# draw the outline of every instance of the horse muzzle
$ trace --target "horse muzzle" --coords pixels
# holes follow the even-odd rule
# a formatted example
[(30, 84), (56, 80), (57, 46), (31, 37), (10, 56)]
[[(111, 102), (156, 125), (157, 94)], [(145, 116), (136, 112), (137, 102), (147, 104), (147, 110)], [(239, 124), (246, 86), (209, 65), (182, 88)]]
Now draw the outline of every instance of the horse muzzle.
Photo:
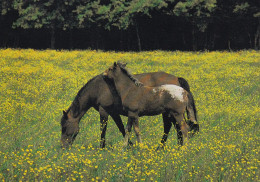
[(106, 70), (103, 74), (104, 77), (107, 77), (108, 75), (107, 71)]

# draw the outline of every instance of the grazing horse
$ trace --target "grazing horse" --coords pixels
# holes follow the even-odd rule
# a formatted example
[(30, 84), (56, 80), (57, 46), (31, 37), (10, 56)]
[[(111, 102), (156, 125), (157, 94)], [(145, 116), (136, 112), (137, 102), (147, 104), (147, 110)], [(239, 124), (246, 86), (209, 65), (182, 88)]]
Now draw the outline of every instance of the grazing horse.
[[(61, 121), (61, 141), (62, 147), (67, 147), (72, 144), (79, 131), (79, 121), (88, 110), (92, 107), (99, 112), (100, 116), (101, 130), (101, 139), (100, 146), (101, 148), (105, 147), (105, 137), (107, 126), (108, 116), (110, 115), (115, 122), (120, 131), (124, 138), (125, 134), (125, 131), (123, 123), (121, 119), (120, 115), (127, 115), (124, 113), (121, 101), (118, 95), (115, 91), (111, 86), (111, 81), (105, 79), (101, 74), (96, 76), (90, 80), (80, 89), (71, 105), (67, 110), (68, 111), (63, 111), (63, 115)], [(159, 86), (165, 84), (173, 84), (178, 85), (182, 87), (190, 93), (189, 98), (191, 105), (190, 107), (194, 110), (195, 115), (190, 114), (191, 112), (187, 109), (187, 114), (189, 119), (188, 124), (192, 127), (194, 132), (199, 131), (199, 125), (191, 121), (197, 120), (195, 103), (188, 83), (185, 79), (176, 77), (174, 75), (168, 74), (164, 72), (155, 72), (149, 73), (138, 74), (134, 76), (146, 85), (151, 86)]]
[[(128, 119), (125, 137), (124, 146), (128, 146), (129, 134), (131, 131), (132, 126), (134, 126), (134, 130), (136, 134), (138, 143), (141, 143), (141, 139), (138, 119), (142, 116), (152, 116), (160, 114), (163, 114), (164, 129), (164, 133), (163, 137), (161, 141), (162, 145), (164, 145), (171, 127), (172, 122), (177, 130), (178, 144), (182, 145), (188, 138), (188, 133), (191, 129), (189, 125), (185, 122), (185, 110), (188, 109), (191, 115), (195, 116), (195, 114), (191, 108), (189, 108), (189, 93), (181, 87), (177, 86), (178, 85), (167, 84), (155, 87), (145, 86), (137, 79), (132, 75), (129, 72), (125, 67), (125, 65), (120, 63), (114, 63), (114, 65), (106, 70), (103, 74), (103, 76), (113, 81), (112, 87), (118, 92), (119, 97), (120, 97), (124, 112), (127, 113)], [(192, 121), (196, 124), (196, 119)]]

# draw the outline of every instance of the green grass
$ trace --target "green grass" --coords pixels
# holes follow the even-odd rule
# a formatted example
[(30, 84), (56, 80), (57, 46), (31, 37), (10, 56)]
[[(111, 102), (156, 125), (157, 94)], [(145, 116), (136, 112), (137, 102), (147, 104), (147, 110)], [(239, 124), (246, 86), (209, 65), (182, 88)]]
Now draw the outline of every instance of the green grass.
[[(0, 110), (0, 180), (5, 181), (136, 181), (259, 181), (260, 145), (259, 115), (260, 55), (260, 51), (220, 52), (169, 52), (161, 51), (134, 53), (122, 53), (94, 51), (54, 51), (16, 50), (6, 49), (0, 51), (0, 97), (1, 101)], [(80, 132), (70, 150), (62, 150), (60, 146), (60, 122), (62, 111), (68, 108), (79, 90), (87, 81), (96, 75), (101, 73), (115, 61), (124, 60), (132, 72), (137, 73), (157, 71), (164, 71), (187, 79), (195, 98), (201, 130), (199, 134), (190, 140), (188, 145), (178, 149), (176, 131), (172, 128), (168, 138), (166, 150), (156, 151), (163, 133), (162, 116), (146, 117), (139, 118), (143, 145), (135, 145), (127, 150), (122, 147), (123, 138), (116, 125), (109, 117), (105, 149), (99, 149), (100, 131), (99, 115), (94, 109), (90, 109), (80, 121)], [(131, 141), (136, 142), (136, 138), (133, 133)], [(128, 118), (122, 117), (125, 125)]]

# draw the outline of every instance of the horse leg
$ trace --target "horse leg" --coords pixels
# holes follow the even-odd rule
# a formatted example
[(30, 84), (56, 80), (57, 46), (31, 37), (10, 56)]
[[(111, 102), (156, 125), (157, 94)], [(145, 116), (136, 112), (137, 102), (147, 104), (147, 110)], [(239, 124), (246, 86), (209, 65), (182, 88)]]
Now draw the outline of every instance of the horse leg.
[(133, 121), (134, 128), (135, 134), (136, 134), (138, 143), (142, 143), (141, 137), (140, 134), (139, 122), (138, 118), (135, 118)]
[(171, 119), (172, 118), (168, 116), (168, 113), (163, 113), (162, 116), (163, 116), (164, 132), (163, 136), (161, 140), (161, 145), (162, 149), (164, 147), (168, 137), (169, 132), (172, 126)]
[[(125, 137), (125, 133), (126, 135), (125, 130), (121, 117), (119, 116), (121, 115), (115, 114), (110, 114), (112, 118), (115, 122), (120, 132), (122, 133), (123, 137)], [(128, 142), (130, 145), (134, 144), (129, 140), (128, 141)]]
[(133, 124), (134, 118), (129, 116), (128, 115), (128, 120), (127, 125), (125, 131), (126, 134), (125, 135), (124, 145), (122, 146), (127, 147), (130, 135), (131, 129)]
[(177, 142), (179, 146), (182, 146), (183, 144), (183, 136), (179, 125), (177, 123), (175, 126), (177, 133)]
[(107, 126), (108, 117), (108, 113), (101, 107), (99, 107), (100, 121), (101, 126), (100, 124), (101, 136), (100, 147), (103, 148), (105, 147), (105, 138)]
[(123, 123), (121, 118), (120, 115), (116, 114), (110, 114), (112, 118), (115, 122), (120, 132), (121, 132), (124, 138), (125, 135), (125, 131)]
[(181, 114), (175, 114), (174, 117), (176, 121), (176, 127), (178, 140), (178, 144), (183, 145), (188, 142), (188, 137), (189, 127), (185, 121), (183, 115)]
[(175, 128), (177, 132), (177, 141), (178, 145), (183, 145), (183, 142), (182, 133), (180, 129), (180, 127), (177, 123), (175, 118), (174, 115), (171, 115), (170, 120), (171, 118), (171, 121)]

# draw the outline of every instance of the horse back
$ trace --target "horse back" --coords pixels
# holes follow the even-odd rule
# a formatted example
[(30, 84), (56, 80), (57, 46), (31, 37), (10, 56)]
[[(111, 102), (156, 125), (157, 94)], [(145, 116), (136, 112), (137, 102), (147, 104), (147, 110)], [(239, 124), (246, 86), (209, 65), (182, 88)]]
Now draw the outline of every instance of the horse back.
[(166, 84), (172, 84), (180, 86), (180, 84), (178, 80), (178, 77), (175, 76), (164, 72), (153, 72), (149, 73), (144, 73), (135, 75), (140, 82), (144, 83), (145, 87), (146, 86), (154, 87)]

